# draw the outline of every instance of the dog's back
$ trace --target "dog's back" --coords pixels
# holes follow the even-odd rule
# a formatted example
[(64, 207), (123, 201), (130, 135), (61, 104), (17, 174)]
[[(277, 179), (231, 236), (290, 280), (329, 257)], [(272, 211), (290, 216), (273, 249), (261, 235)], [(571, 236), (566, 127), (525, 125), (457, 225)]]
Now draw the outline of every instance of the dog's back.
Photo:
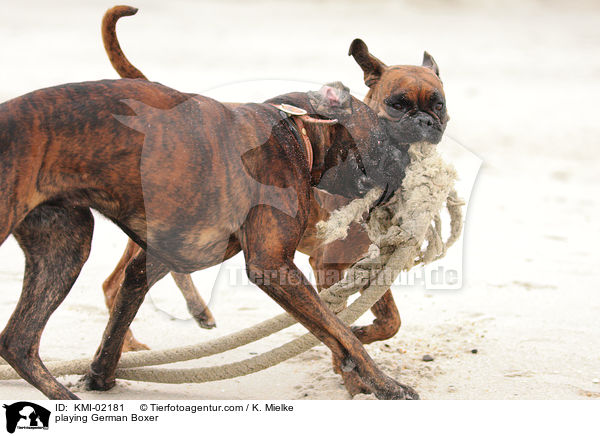
[[(39, 90), (0, 104), (0, 184), (2, 191), (0, 198), (0, 242), (4, 239), (25, 215), (38, 204), (69, 192), (75, 202), (78, 196), (95, 198), (98, 203), (102, 203), (102, 194), (98, 191), (122, 184), (120, 172), (133, 170), (139, 160), (140, 146), (144, 136), (122, 125), (113, 115), (133, 115), (132, 110), (120, 100), (130, 98), (142, 100), (148, 104), (166, 108), (176, 105), (190, 97), (161, 85), (138, 80), (120, 80), (68, 84)], [(97, 204), (92, 201), (90, 205), (106, 212), (110, 216), (114, 206)], [(128, 199), (122, 199), (123, 206), (128, 203)]]

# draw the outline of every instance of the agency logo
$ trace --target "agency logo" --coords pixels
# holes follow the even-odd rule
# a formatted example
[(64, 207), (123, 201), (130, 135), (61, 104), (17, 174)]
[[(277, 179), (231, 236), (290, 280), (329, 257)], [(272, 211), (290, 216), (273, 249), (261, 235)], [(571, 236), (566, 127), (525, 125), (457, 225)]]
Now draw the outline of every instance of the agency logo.
[(36, 429), (48, 429), (51, 412), (43, 407), (34, 403), (22, 401), (8, 405), (4, 404), (6, 416), (6, 429), (10, 434), (14, 433), (16, 429), (25, 429), (29, 430)]

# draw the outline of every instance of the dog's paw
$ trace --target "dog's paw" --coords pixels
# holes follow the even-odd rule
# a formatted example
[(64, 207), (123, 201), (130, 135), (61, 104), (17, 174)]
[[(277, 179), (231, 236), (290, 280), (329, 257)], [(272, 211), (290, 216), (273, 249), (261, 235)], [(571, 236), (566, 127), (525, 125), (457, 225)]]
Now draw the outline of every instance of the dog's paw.
[(216, 322), (214, 318), (210, 315), (207, 315), (206, 312), (203, 312), (199, 314), (193, 314), (193, 316), (196, 321), (201, 328), (207, 329), (211, 329), (216, 327)]
[(420, 400), (420, 396), (416, 390), (409, 386), (401, 384), (399, 384), (403, 390), (404, 392), (404, 399), (407, 400)]
[(375, 393), (376, 397), (381, 400), (419, 400), (420, 398), (419, 394), (411, 387), (406, 385), (401, 384), (391, 379), (392, 382), (389, 387), (380, 392)]
[(367, 326), (350, 326), (351, 330), (356, 337), (360, 340), (361, 338), (365, 337), (367, 332), (366, 331)]
[(81, 388), (90, 391), (105, 391), (109, 390), (115, 386), (116, 382), (114, 378), (106, 380), (97, 375), (92, 374), (88, 373), (79, 380), (79, 384)]

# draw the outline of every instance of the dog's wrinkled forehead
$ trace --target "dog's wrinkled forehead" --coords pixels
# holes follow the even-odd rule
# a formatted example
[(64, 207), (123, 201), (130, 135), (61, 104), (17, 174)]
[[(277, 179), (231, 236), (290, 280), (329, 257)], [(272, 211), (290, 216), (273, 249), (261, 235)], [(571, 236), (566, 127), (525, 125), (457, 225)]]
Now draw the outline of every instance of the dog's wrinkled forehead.
[(384, 103), (386, 98), (398, 95), (403, 95), (408, 99), (414, 102), (425, 102), (434, 94), (441, 99), (445, 99), (443, 85), (439, 77), (430, 70), (424, 67), (412, 66), (395, 66), (389, 68), (382, 74), (381, 79), (373, 88), (371, 94), (373, 99), (380, 103)]

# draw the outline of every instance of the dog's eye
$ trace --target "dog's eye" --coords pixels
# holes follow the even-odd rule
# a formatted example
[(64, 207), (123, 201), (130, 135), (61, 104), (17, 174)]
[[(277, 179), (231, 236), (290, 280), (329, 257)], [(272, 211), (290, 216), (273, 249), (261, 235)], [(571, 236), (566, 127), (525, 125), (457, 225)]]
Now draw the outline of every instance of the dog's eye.
[(435, 110), (439, 112), (440, 111), (444, 108), (444, 103), (440, 102), (439, 102), (434, 106)]
[(395, 110), (400, 111), (405, 111), (408, 107), (408, 105), (403, 101), (391, 101), (393, 102), (388, 102), (386, 103), (388, 107), (390, 107)]
[(405, 111), (411, 108), (411, 103), (406, 97), (401, 95), (402, 96), (393, 96), (383, 101), (389, 107), (395, 110), (400, 111)]

